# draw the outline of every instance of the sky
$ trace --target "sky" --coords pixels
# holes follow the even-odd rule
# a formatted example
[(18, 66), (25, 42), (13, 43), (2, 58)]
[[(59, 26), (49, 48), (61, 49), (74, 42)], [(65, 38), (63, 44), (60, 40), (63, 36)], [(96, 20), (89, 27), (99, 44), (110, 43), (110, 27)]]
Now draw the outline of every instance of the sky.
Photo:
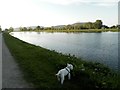
[(0, 0), (0, 24), (3, 29), (12, 27), (16, 28), (19, 27), (38, 26), (47, 26), (62, 25), (66, 24), (65, 25), (74, 23), (79, 22), (94, 22), (98, 19), (102, 20), (104, 25), (112, 26), (113, 25), (117, 25), (118, 23), (118, 2), (119, 0), (80, 0)]

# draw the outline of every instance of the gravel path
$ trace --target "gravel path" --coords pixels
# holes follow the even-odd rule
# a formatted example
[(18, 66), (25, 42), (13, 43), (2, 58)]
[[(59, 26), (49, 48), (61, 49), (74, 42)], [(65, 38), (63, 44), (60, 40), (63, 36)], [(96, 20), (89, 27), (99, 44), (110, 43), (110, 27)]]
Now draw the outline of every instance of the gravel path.
[(23, 79), (21, 71), (20, 71), (18, 66), (14, 59), (10, 53), (9, 50), (5, 44), (4, 40), (2, 38), (2, 60), (3, 58), (2, 63), (2, 76), (3, 74), (2, 79), (2, 88), (30, 88), (30, 84), (29, 86), (28, 83)]
[(0, 90), (2, 89), (2, 34), (0, 32)]

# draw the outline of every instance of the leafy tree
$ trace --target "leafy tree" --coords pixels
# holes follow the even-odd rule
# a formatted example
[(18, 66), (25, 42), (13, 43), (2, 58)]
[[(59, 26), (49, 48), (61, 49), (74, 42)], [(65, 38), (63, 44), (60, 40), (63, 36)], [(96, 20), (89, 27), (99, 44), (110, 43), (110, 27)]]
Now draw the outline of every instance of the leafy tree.
[(54, 26), (52, 26), (51, 29), (54, 30), (55, 30)]
[(94, 22), (95, 26), (95, 29), (101, 29), (102, 27), (102, 21), (100, 20), (96, 20), (95, 24)]
[(85, 24), (85, 28), (90, 29), (92, 29), (92, 24), (93, 23), (89, 22)]
[(1, 25), (0, 27), (0, 33), (2, 30)]
[(105, 25), (102, 25), (102, 29), (108, 29), (109, 27)]
[(28, 31), (32, 31), (33, 30), (30, 26), (28, 29)]
[(120, 25), (115, 26), (118, 27), (116, 28), (120, 30)]
[(78, 25), (75, 25), (74, 28), (76, 31), (78, 29)]
[(5, 32), (8, 32), (9, 29), (8, 30), (6, 27)]
[(19, 30), (22, 31), (26, 31), (29, 30), (25, 27), (19, 27)]
[(38, 26), (37, 25), (36, 30), (40, 30), (41, 28), (42, 27)]
[(25, 27), (23, 27), (23, 31), (27, 31), (28, 29)]
[(69, 30), (73, 29), (74, 27), (72, 25), (68, 25), (65, 27)]
[(11, 32), (15, 31), (14, 30), (13, 26), (12, 28), (11, 26), (8, 30)]
[(92, 29), (95, 29), (96, 28), (95, 23), (92, 23)]
[(23, 31), (23, 28), (21, 27), (18, 28), (20, 29), (18, 30)]
[(113, 29), (116, 29), (118, 27), (114, 25), (109, 28)]
[(88, 26), (86, 22), (84, 25), (83, 23), (83, 29), (88, 29)]

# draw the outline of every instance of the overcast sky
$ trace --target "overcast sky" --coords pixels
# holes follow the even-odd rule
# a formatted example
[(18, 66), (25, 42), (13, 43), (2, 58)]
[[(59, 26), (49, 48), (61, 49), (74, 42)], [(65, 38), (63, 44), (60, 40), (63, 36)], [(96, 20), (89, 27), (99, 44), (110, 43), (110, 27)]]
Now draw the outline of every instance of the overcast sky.
[(5, 28), (14, 27), (27, 26), (36, 26), (38, 25), (43, 26), (47, 26), (69, 24), (77, 22), (89, 22), (87, 21), (95, 22), (95, 20), (100, 19), (104, 22), (102, 23), (109, 26), (113, 25), (117, 25), (118, 23), (118, 2), (119, 0), (80, 0), (0, 0), (0, 24), (3, 29)]

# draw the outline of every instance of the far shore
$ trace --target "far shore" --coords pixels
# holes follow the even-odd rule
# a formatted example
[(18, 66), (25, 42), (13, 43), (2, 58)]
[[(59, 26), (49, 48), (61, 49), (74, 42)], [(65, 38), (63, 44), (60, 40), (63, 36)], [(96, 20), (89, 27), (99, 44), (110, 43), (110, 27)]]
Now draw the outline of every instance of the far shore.
[[(120, 32), (120, 30), (118, 29), (82, 29), (76, 30), (70, 29), (72, 30), (21, 30), (24, 31), (29, 31), (42, 32), (68, 32), (66, 33), (72, 32), (76, 32), (74, 33), (79, 32), (86, 32), (87, 33), (96, 32), (100, 33), (98, 32)], [(22, 32), (19, 30), (14, 30), (14, 32)]]

